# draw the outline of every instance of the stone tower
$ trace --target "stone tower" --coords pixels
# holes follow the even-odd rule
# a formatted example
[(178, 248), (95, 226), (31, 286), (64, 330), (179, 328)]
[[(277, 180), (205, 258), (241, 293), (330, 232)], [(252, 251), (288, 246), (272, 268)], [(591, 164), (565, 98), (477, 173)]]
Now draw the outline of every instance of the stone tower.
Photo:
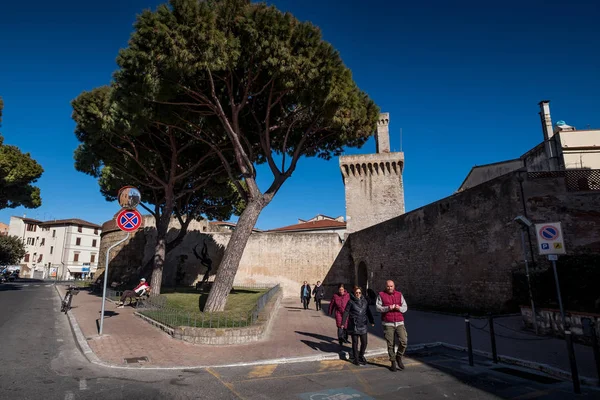
[(347, 234), (355, 232), (403, 214), (405, 211), (402, 175), (404, 164), (404, 154), (400, 152), (390, 152), (389, 125), (389, 113), (381, 113), (377, 124), (376, 143), (376, 154), (353, 155), (340, 157), (340, 167), (345, 187)]

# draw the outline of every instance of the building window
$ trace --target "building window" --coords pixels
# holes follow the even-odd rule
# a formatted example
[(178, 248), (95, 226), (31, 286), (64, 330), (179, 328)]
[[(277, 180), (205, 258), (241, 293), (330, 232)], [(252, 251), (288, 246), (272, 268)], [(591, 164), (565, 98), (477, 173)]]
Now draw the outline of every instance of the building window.
[(78, 262), (79, 260), (79, 253), (74, 253), (74, 257), (73, 260), (74, 262)]
[(81, 243), (81, 238), (77, 237), (79, 238), (76, 238), (76, 244), (78, 247)]
[(92, 243), (92, 247), (96, 247), (97, 241), (98, 240), (93, 240)]
[(28, 237), (30, 238), (27, 238), (27, 245), (34, 245), (35, 241), (36, 240), (32, 237)]
[(90, 263), (94, 263), (95, 261), (96, 254), (95, 256), (95, 254), (91, 254), (90, 261)]
[(95, 228), (94, 230), (94, 234), (97, 235), (98, 233), (98, 228)]
[(56, 231), (54, 228), (52, 236), (53, 238), (56, 237)]
[(43, 258), (43, 254), (40, 254), (37, 262), (40, 263), (41, 263)]
[(32, 224), (27, 224), (26, 227), (27, 231), (36, 232), (36, 230), (37, 226)]
[(82, 226), (78, 226), (78, 232), (82, 232)]
[(28, 254), (26, 254), (24, 258), (24, 262), (29, 262), (30, 255)]
[(50, 254), (53, 254), (53, 246), (51, 246), (50, 249)]
[(40, 246), (45, 246), (45, 238), (42, 238), (40, 244)]

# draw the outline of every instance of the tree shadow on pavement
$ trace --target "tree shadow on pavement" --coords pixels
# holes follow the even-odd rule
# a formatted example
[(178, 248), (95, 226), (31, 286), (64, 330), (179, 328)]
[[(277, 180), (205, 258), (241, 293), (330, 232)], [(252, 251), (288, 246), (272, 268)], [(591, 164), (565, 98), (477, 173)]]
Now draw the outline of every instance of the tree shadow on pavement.
[(3, 291), (9, 291), (22, 290), (22, 286), (18, 285), (5, 284), (1, 284), (0, 287), (0, 292)]
[(306, 340), (302, 340), (300, 341), (314, 350), (322, 352), (331, 353), (336, 353), (340, 355), (340, 359), (344, 359), (342, 352), (346, 351), (351, 351), (351, 348), (346, 346), (340, 347), (339, 343), (317, 342)]
[(314, 333), (298, 331), (295, 331), (295, 333), (311, 337), (327, 342), (333, 343), (337, 343), (337, 339), (332, 337), (327, 336)]

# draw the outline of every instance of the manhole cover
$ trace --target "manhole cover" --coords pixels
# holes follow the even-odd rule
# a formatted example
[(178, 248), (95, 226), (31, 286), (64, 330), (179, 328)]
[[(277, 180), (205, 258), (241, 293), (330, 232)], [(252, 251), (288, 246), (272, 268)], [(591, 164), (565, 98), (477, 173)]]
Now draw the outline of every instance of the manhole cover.
[(521, 378), (545, 384), (549, 384), (554, 383), (561, 382), (560, 380), (546, 376), (536, 374), (520, 370), (510, 368), (502, 367), (497, 368), (492, 368), (492, 370), (500, 372)]
[(125, 358), (124, 360), (126, 364), (131, 364), (144, 363), (149, 362), (149, 360), (146, 355), (141, 357), (137, 357)]

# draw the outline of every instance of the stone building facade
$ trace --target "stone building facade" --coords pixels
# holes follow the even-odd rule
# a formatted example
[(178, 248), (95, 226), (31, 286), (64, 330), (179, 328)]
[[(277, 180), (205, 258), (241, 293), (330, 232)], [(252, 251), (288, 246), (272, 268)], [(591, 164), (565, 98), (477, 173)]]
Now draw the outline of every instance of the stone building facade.
[(352, 233), (403, 214), (405, 210), (402, 174), (404, 166), (404, 154), (400, 152), (390, 152), (389, 129), (389, 113), (382, 113), (378, 121), (376, 137), (376, 154), (351, 155), (340, 157), (339, 163), (345, 188), (347, 235)]

